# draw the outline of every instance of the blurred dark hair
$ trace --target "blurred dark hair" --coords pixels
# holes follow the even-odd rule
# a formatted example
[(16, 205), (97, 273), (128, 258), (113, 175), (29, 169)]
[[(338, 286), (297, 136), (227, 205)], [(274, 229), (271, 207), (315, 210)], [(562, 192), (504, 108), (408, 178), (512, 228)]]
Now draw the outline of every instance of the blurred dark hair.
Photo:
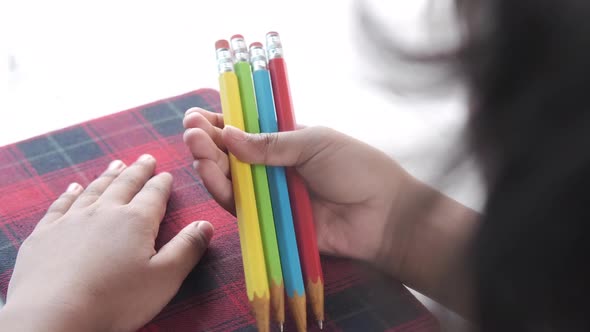
[[(469, 94), (470, 116), (467, 130), (471, 150), (477, 157), (485, 178), (489, 194), (480, 231), (474, 243), (472, 264), (476, 284), (478, 323), (482, 331), (590, 331), (590, 149), (590, 0), (456, 0), (456, 8), (463, 39), (457, 48), (425, 55), (408, 54), (394, 45), (385, 47), (391, 57), (443, 66), (464, 82)], [(378, 27), (369, 23), (368, 15), (361, 11), (371, 35), (379, 41)]]

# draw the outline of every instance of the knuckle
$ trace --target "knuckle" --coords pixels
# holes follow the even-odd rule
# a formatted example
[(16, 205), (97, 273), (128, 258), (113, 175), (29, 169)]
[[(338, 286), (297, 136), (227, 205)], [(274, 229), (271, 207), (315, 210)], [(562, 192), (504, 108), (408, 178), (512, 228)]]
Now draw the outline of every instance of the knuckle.
[[(123, 176), (118, 177), (115, 181), (120, 185), (129, 187), (136, 188), (140, 187), (142, 185), (136, 176), (136, 171), (135, 174), (130, 174)], [(141, 167), (143, 166), (137, 165), (134, 167)]]
[(98, 197), (102, 194), (102, 191), (97, 188), (93, 187), (88, 187), (81, 195), (80, 199), (94, 199)]
[(164, 199), (168, 197), (170, 193), (170, 189), (166, 186), (160, 183), (147, 183), (142, 190), (158, 196)]
[(88, 206), (83, 208), (81, 212), (83, 220), (84, 219), (88, 219), (94, 216), (98, 213), (100, 212), (101, 208), (99, 205), (95, 204), (92, 204)]
[(118, 177), (118, 176), (120, 173), (120, 171), (112, 170), (107, 170), (109, 171), (105, 171), (96, 181), (101, 180), (111, 180), (111, 181)]
[(85, 207), (90, 205), (97, 201), (99, 197), (98, 195), (89, 195), (83, 194), (76, 200), (76, 204), (79, 206), (85, 206)]
[(150, 214), (148, 210), (144, 208), (137, 207), (132, 205), (130, 205), (126, 207), (125, 214), (129, 219), (134, 220), (143, 220), (148, 219), (150, 218)]
[(146, 191), (154, 193), (165, 198), (169, 196), (171, 191), (171, 186), (173, 179), (172, 174), (164, 172), (155, 176), (149, 181), (146, 183), (142, 189), (142, 191)]
[(78, 196), (78, 194), (70, 193), (71, 192), (68, 192), (64, 193), (59, 197), (57, 201), (66, 202), (75, 200)]
[[(275, 133), (265, 133), (256, 135), (260, 143), (256, 145), (263, 156), (263, 164), (267, 164), (271, 153), (278, 147), (279, 143), (279, 135)], [(251, 138), (255, 135), (250, 135)]]
[(268, 148), (272, 147), (276, 145), (278, 140), (278, 134), (272, 133), (263, 133), (265, 134), (261, 134), (261, 137), (265, 146)]

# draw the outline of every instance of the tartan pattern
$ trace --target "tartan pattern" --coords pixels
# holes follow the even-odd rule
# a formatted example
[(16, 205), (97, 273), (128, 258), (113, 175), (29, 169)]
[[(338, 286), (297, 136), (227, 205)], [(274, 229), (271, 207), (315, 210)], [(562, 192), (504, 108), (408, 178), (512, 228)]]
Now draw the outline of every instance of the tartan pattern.
[[(236, 220), (214, 202), (191, 167), (192, 158), (182, 142), (182, 117), (186, 109), (195, 106), (220, 112), (219, 94), (214, 90), (204, 89), (186, 94), (135, 108), (0, 148), (0, 195), (3, 199), (0, 208), (0, 294), (4, 299), (19, 245), (28, 236), (51, 202), (64, 191), (68, 184), (75, 181), (85, 186), (101, 173), (112, 159), (120, 159), (130, 164), (142, 153), (151, 153), (158, 161), (158, 171), (168, 171), (174, 176), (173, 193), (156, 242), (158, 248), (168, 241), (185, 225), (195, 220), (210, 220), (216, 231), (209, 250), (166, 308), (140, 331), (147, 332), (174, 331), (255, 331), (254, 319), (251, 315), (245, 289)], [(326, 324), (323, 331), (439, 331), (439, 326), (436, 320), (406, 288), (361, 264), (342, 259), (322, 257), (325, 277)], [(296, 331), (287, 309), (286, 331)], [(309, 310), (310, 331), (318, 330), (312, 316)]]

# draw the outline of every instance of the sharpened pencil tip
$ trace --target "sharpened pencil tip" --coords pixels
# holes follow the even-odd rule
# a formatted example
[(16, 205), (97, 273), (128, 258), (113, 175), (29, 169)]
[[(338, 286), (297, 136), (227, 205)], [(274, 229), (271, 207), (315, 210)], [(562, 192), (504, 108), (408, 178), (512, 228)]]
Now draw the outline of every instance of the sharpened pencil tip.
[(282, 332), (284, 331), (284, 326), (282, 322), (280, 324), (279, 322), (280, 332)]
[(319, 320), (318, 323), (318, 327), (319, 325), (320, 330), (323, 330), (323, 321)]

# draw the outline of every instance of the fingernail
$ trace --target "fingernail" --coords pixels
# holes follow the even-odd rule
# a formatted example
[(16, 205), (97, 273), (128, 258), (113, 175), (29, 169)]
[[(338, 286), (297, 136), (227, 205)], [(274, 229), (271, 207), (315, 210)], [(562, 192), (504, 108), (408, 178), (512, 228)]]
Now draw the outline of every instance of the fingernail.
[(75, 183), (72, 183), (68, 186), (66, 191), (69, 192), (75, 192), (81, 189), (81, 185), (78, 185), (80, 184), (73, 182)]
[(196, 170), (199, 164), (199, 162), (200, 161), (196, 160), (194, 161), (193, 161), (192, 165), (193, 169), (194, 169)]
[(152, 156), (148, 154), (142, 154), (137, 160), (137, 161), (142, 162), (152, 161), (156, 159)]
[(214, 230), (213, 226), (208, 222), (206, 221), (199, 221), (197, 224), (197, 230), (202, 233), (205, 237), (205, 238), (209, 240), (212, 238)]
[(120, 160), (113, 160), (108, 166), (107, 170), (116, 170), (121, 169), (126, 165)]
[(242, 141), (247, 140), (248, 136), (248, 134), (241, 130), (235, 127), (228, 125), (226, 125), (225, 128), (228, 128), (230, 136), (233, 139)]

